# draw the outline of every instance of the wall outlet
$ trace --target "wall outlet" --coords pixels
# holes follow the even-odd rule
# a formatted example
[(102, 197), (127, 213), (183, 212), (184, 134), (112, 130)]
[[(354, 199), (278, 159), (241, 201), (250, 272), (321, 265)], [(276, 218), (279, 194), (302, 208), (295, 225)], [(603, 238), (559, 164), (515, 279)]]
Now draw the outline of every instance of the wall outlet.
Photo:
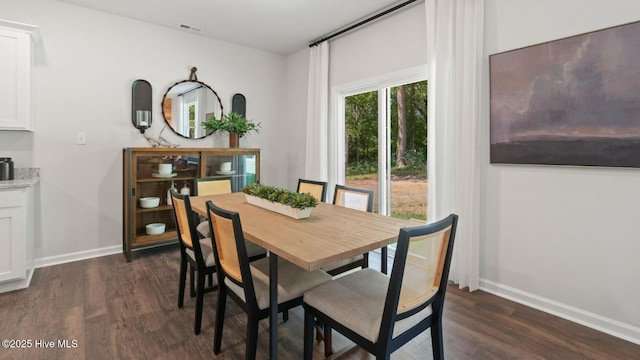
[(85, 132), (77, 132), (76, 140), (76, 144), (79, 145), (86, 145), (87, 143), (87, 137)]

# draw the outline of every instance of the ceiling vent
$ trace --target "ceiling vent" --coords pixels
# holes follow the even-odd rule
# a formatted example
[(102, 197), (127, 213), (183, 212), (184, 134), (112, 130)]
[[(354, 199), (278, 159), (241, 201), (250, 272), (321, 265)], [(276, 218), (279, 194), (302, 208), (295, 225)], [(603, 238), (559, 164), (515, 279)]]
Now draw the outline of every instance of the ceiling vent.
[(180, 24), (179, 23), (178, 28), (185, 30), (188, 30), (196, 32), (198, 32), (202, 31), (202, 29), (197, 27), (185, 24)]

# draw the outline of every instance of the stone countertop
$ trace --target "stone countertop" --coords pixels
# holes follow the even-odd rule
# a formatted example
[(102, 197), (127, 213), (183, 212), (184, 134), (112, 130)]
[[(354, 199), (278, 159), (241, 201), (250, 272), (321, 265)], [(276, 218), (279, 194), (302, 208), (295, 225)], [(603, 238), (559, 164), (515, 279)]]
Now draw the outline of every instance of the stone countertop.
[(40, 176), (39, 168), (16, 168), (14, 171), (14, 180), (6, 180), (0, 181), (0, 191), (5, 190), (21, 188), (30, 187), (35, 185), (39, 182)]

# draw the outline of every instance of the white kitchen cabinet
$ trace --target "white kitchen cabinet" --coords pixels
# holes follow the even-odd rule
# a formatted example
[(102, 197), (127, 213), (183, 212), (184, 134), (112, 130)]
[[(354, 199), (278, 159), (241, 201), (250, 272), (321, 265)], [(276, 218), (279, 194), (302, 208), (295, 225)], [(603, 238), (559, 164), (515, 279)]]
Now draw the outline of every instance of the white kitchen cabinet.
[(34, 217), (34, 191), (32, 186), (0, 191), (0, 292), (4, 292), (28, 287), (33, 273), (34, 233), (35, 222)]
[(0, 68), (0, 130), (21, 130), (34, 131), (34, 123), (32, 115), (31, 90), (32, 52), (32, 34), (38, 27), (4, 20), (0, 20)]

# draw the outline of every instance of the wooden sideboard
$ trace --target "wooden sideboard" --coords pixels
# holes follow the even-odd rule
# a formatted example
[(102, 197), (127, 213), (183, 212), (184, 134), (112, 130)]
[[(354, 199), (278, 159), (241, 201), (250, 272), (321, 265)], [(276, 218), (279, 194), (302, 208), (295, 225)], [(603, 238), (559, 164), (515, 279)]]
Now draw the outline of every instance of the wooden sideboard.
[[(234, 148), (124, 148), (123, 153), (123, 251), (128, 261), (132, 261), (132, 250), (176, 243), (177, 235), (172, 206), (167, 203), (167, 193), (173, 183), (178, 192), (186, 185), (193, 195), (195, 178), (208, 177), (231, 178), (233, 192), (241, 191), (245, 185), (260, 181), (260, 149)], [(165, 223), (165, 232), (157, 235), (146, 235), (146, 225), (151, 223)], [(143, 197), (160, 197), (160, 205), (153, 208), (141, 208), (139, 200)], [(172, 174), (164, 176), (159, 174), (158, 164), (172, 164)], [(230, 171), (221, 171), (221, 165), (231, 161), (232, 167)]]

